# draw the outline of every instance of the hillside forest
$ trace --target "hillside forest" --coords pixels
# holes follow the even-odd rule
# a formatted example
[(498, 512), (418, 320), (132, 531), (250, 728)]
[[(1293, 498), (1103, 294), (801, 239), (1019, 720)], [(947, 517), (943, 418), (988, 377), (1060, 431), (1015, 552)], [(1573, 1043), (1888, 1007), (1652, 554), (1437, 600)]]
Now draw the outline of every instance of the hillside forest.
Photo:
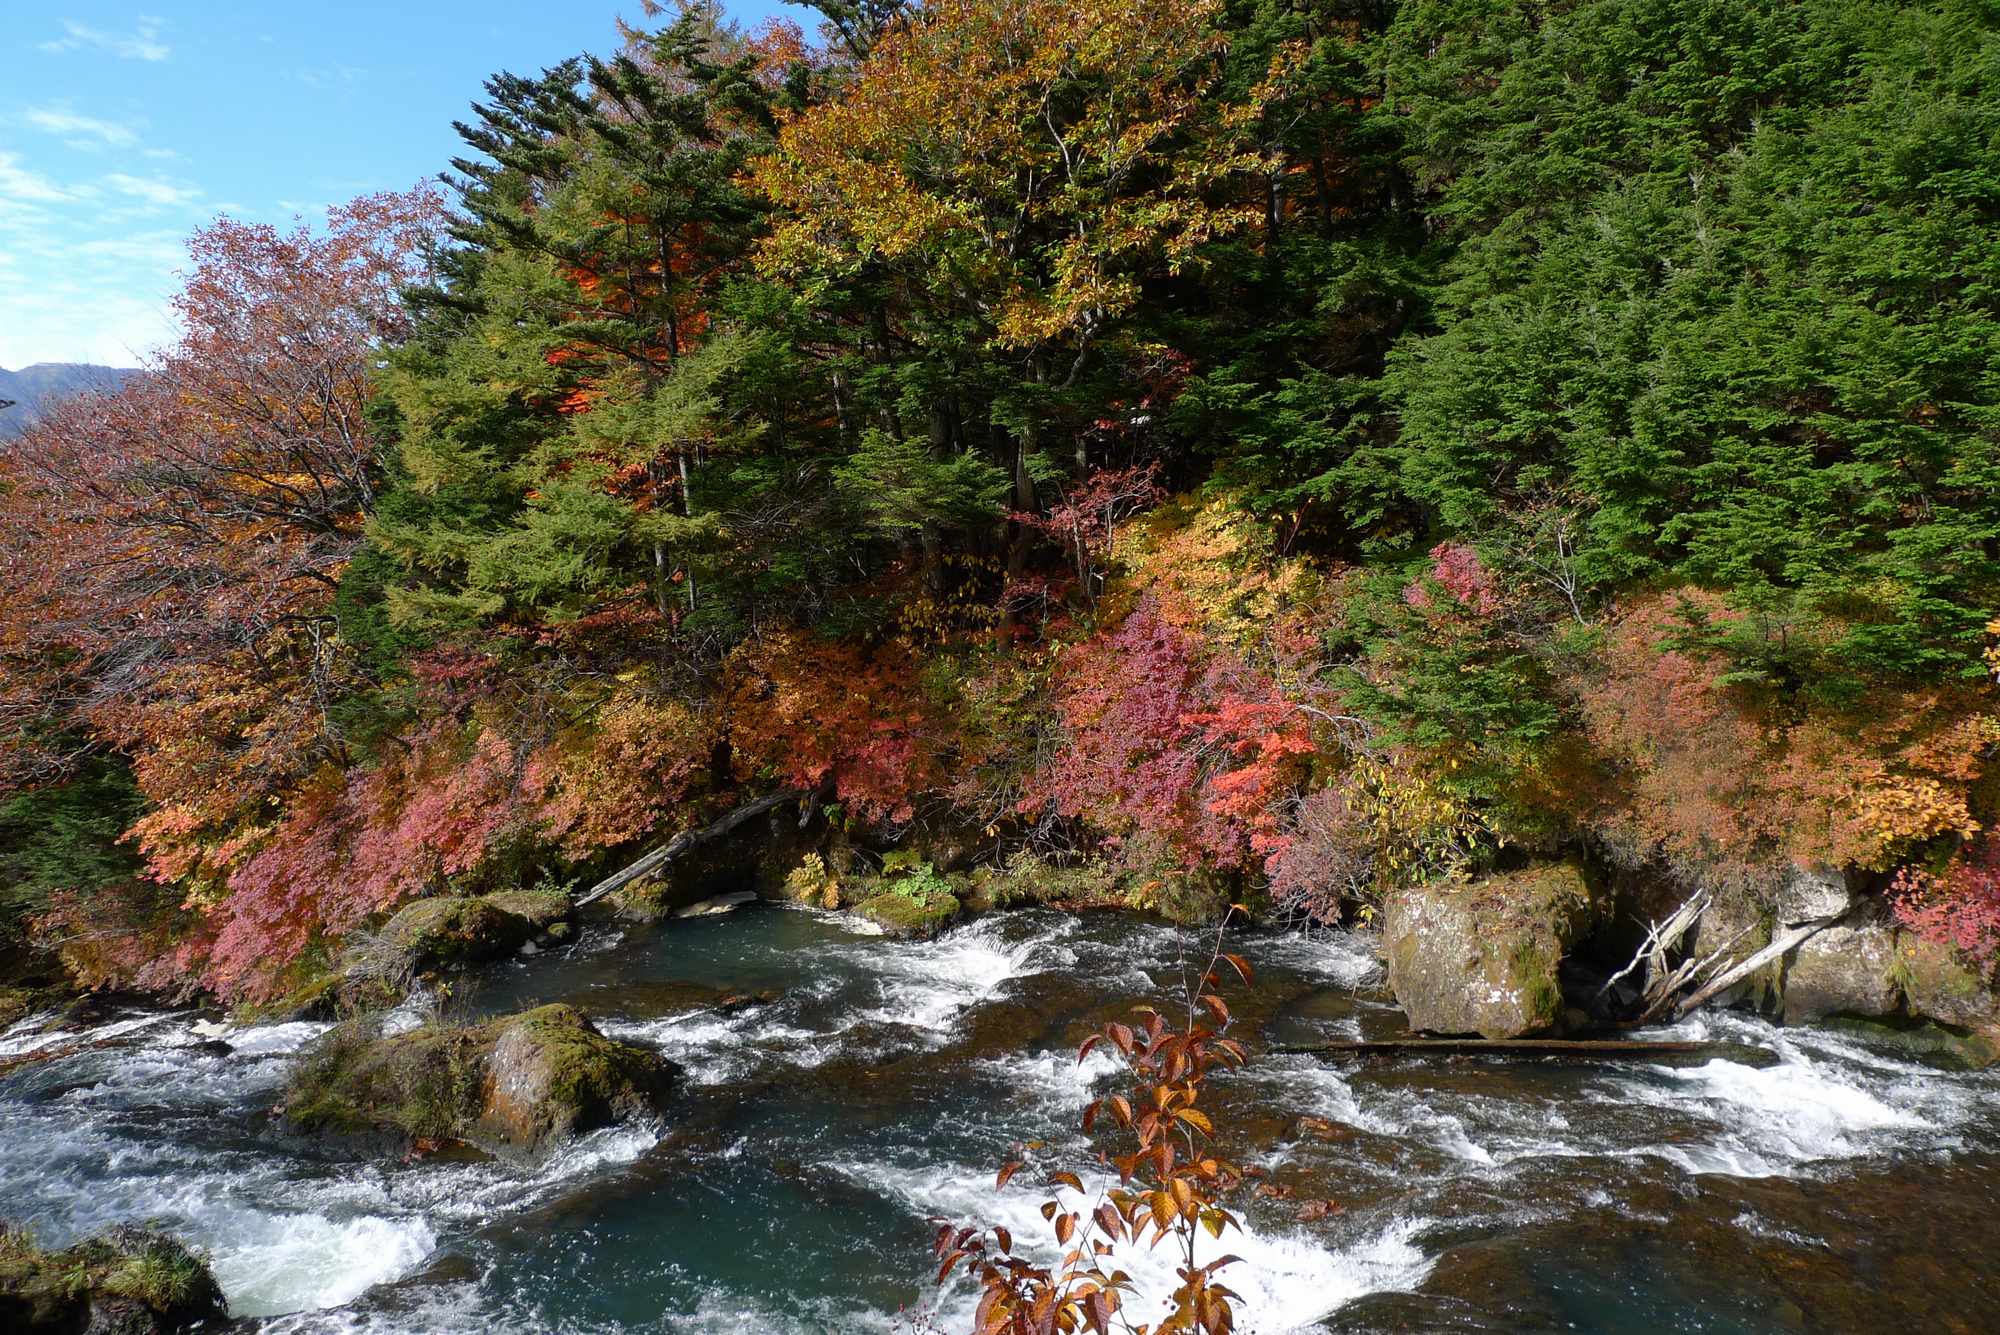
[(822, 0), (818, 26), (740, 30), (699, 2), (620, 31), (615, 54), (491, 77), (441, 183), (355, 201), (292, 231), (221, 218), (194, 236), (176, 343), (115, 392), (47, 408), (0, 460), (0, 952), (54, 956), (77, 983), (257, 1003), (299, 986), (384, 915), (422, 895), (585, 886), (671, 836), (781, 794), (805, 838), (772, 873), (797, 897), (838, 905), (855, 887), (1131, 908), (1210, 922), (1238, 902), (1265, 919), (1368, 920), (1391, 890), (1567, 856), (1684, 885), (1752, 885), (1787, 865), (1841, 867), (1883, 892), (1902, 926), (1986, 970), (2000, 945), (2000, 707), (2000, 21), (1974, 0), (1575, 0)]

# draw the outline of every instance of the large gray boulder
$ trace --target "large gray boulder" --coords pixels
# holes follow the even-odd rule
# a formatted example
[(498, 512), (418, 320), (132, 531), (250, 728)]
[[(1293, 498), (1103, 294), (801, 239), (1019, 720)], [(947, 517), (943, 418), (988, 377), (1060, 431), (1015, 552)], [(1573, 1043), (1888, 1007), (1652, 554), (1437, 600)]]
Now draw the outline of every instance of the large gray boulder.
[(302, 1057), (290, 1079), (283, 1111), (302, 1129), (349, 1133), (389, 1130), (414, 1140), (460, 1140), (497, 1153), (526, 1157), (573, 1135), (656, 1112), (678, 1083), (679, 1069), (653, 1051), (607, 1039), (577, 1009), (553, 1004), (474, 1027), (428, 1026), (387, 1037), (362, 1024), (344, 1026)]
[(1793, 952), (1784, 977), (1784, 1017), (1788, 1023), (1839, 1014), (1878, 1017), (1895, 1013), (1901, 1002), (1894, 931), (1879, 922), (1829, 926), (1806, 940)]
[(1845, 873), (1839, 868), (1821, 864), (1792, 864), (1777, 880), (1771, 895), (1778, 922), (1786, 927), (1840, 918), (1854, 907), (1855, 899)]
[(1560, 1022), (1564, 1008), (1557, 967), (1570, 948), (1603, 919), (1604, 907), (1575, 865), (1549, 864), (1470, 882), (1441, 882), (1398, 890), (1386, 902), (1382, 946), (1387, 960), (1389, 984), (1413, 1029), (1444, 1034), (1477, 1034), (1488, 1039), (1517, 1037), (1549, 1030)]

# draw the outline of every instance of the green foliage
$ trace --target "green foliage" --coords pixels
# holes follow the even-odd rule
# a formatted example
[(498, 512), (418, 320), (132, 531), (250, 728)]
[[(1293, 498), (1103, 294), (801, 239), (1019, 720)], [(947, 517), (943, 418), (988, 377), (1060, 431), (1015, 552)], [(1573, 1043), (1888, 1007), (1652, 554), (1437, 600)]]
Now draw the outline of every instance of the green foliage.
[(874, 527), (895, 538), (924, 533), (934, 537), (939, 528), (968, 528), (997, 517), (1009, 484), (1006, 475), (994, 465), (972, 454), (936, 455), (924, 445), (872, 429), (865, 433), (857, 450), (834, 468), (835, 483)]
[(92, 760), (68, 782), (57, 787), (28, 790), (0, 800), (0, 943), (25, 934), (27, 919), (47, 908), (50, 895), (64, 890), (86, 893), (131, 880), (139, 872), (140, 859), (121, 837), (144, 808), (130, 770), (116, 760)]
[(1417, 3), (1401, 8), (1385, 51), (1386, 87), (1405, 118), (1428, 214), (1455, 245), (1432, 333), (1398, 345), (1385, 382), (1402, 424), (1379, 481), (1425, 506), (1448, 533), (1485, 534), (1543, 487), (1573, 488), (1590, 501), (1575, 559), (1593, 592), (1675, 577), (1722, 590), (1743, 610), (1834, 631), (1831, 655), (1782, 665), (1794, 679), (1822, 673), (1954, 673), (1976, 669), (1978, 640), (2000, 569), (2000, 459), (1993, 432), (2000, 401), (1991, 355), (2000, 342), (2000, 107), (1989, 94), (2000, 68), (2000, 35), (1984, 10), (1962, 5), (1669, 3), (1665, 0), (1604, 0), (1554, 11), (1522, 3)]

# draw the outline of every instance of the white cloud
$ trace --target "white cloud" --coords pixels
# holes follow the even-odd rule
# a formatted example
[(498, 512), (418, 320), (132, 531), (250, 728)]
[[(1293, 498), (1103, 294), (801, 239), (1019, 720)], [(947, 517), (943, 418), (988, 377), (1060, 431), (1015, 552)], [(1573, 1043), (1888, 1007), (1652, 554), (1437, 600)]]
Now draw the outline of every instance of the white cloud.
[(72, 146), (83, 147), (104, 146), (126, 148), (136, 146), (139, 138), (137, 131), (131, 126), (77, 113), (61, 107), (33, 108), (24, 115), (27, 124), (51, 134), (71, 137)]
[(161, 20), (142, 16), (136, 23), (134, 31), (128, 34), (108, 32), (71, 20), (63, 21), (66, 37), (39, 44), (45, 52), (60, 53), (87, 48), (107, 51), (120, 58), (154, 62), (166, 61), (173, 48), (160, 40)]
[(79, 196), (62, 188), (46, 177), (23, 166), (17, 153), (0, 152), (0, 198), (17, 203), (47, 203), (51, 204), (72, 202)]
[(119, 193), (157, 206), (170, 207), (190, 204), (200, 199), (202, 192), (196, 187), (175, 183), (156, 177), (137, 177), (122, 173), (111, 173), (102, 178), (105, 185)]

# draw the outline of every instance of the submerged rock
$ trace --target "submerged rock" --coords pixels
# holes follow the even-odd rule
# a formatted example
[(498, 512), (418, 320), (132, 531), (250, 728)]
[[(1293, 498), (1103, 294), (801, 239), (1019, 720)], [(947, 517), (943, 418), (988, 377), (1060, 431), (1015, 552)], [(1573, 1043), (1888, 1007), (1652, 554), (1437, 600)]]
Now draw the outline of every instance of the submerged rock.
[(1789, 1023), (1839, 1014), (1881, 1018), (1896, 1011), (1901, 1001), (1893, 930), (1879, 923), (1841, 924), (1824, 929), (1802, 943), (1792, 955), (1784, 977), (1784, 1018)]
[(531, 1154), (567, 1137), (657, 1111), (676, 1086), (679, 1069), (653, 1051), (607, 1039), (573, 1006), (552, 1005), (471, 1027), (428, 1026), (386, 1037), (364, 1026), (348, 1025), (302, 1056), (289, 1083), (284, 1113), (301, 1128), (346, 1133), (393, 1129), (414, 1140), (456, 1139), (500, 1153)]
[(1392, 893), (1386, 905), (1383, 939), (1389, 984), (1413, 1029), (1446, 1034), (1476, 1033), (1487, 1038), (1512, 1038), (1544, 1031), (1558, 1024), (1564, 1009), (1557, 968), (1566, 952), (1602, 918), (1603, 908), (1575, 864), (1549, 864), (1468, 883), (1433, 883)]
[(202, 1258), (165, 1234), (123, 1225), (57, 1252), (43, 1252), (23, 1233), (0, 1224), (0, 1329), (21, 1335), (169, 1335), (180, 1332), (222, 1328), (229, 1320), (222, 1291)]
[(888, 891), (872, 896), (859, 904), (854, 911), (881, 927), (889, 935), (922, 938), (935, 936), (958, 917), (961, 907), (957, 898), (947, 894), (933, 894), (921, 900), (899, 891)]

